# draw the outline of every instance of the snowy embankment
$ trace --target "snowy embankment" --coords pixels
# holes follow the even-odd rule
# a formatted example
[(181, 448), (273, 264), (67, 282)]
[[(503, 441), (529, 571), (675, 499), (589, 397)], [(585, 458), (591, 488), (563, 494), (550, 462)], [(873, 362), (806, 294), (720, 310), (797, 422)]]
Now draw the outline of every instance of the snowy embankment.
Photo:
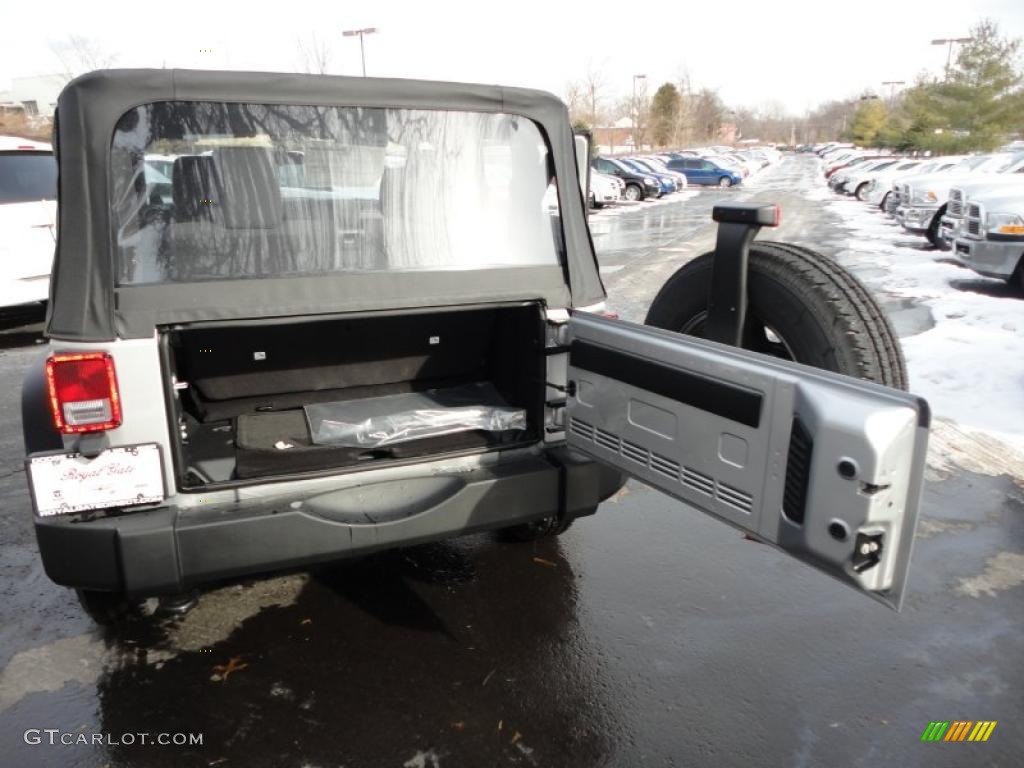
[[(877, 291), (910, 300), (929, 308), (935, 327), (901, 339), (909, 370), (911, 391), (927, 398), (936, 417), (955, 422), (961, 429), (980, 431), (1017, 449), (1024, 457), (1024, 296), (995, 280), (990, 280), (949, 262), (947, 253), (921, 249), (926, 242), (909, 234), (876, 209), (848, 198), (836, 199), (833, 195), (826, 208), (841, 218), (851, 232), (845, 250), (836, 255), (839, 260), (850, 264), (855, 272), (867, 268), (871, 275), (866, 281)], [(1016, 474), (1024, 475), (1023, 464)]]

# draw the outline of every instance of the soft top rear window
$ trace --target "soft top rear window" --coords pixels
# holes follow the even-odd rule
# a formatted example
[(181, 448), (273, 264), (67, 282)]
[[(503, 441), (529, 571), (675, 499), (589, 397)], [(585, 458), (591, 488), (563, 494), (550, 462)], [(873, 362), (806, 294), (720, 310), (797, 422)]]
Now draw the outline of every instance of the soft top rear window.
[(194, 102), (158, 102), (137, 107), (121, 117), (112, 141), (112, 216), (118, 254), (118, 283), (137, 284), (312, 275), (349, 271), (463, 270), (560, 264), (561, 232), (548, 147), (538, 127), (531, 120), (510, 114), (457, 111)]

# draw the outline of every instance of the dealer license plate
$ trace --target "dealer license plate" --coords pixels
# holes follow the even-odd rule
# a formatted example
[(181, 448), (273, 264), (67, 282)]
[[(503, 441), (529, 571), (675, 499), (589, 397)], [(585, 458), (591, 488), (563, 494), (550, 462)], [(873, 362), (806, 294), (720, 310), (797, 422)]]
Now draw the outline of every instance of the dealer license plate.
[(52, 516), (101, 508), (122, 507), (158, 502), (165, 498), (162, 463), (159, 446), (154, 443), (107, 449), (91, 460), (75, 453), (33, 457), (28, 460), (28, 471), (36, 514), (42, 516)]

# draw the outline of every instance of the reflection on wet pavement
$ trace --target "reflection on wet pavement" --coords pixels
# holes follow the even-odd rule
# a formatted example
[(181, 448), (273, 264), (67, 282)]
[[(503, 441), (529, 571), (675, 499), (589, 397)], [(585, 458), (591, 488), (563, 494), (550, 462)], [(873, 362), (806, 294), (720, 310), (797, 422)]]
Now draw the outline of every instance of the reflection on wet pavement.
[[(933, 437), (943, 462), (932, 463), (905, 611), (898, 616), (804, 566), (634, 482), (556, 542), (516, 545), (487, 534), (387, 553), (314, 571), (219, 586), (204, 593), (197, 608), (184, 617), (104, 633), (91, 627), (68, 591), (49, 582), (38, 563), (23, 469), (17, 397), (0, 399), (0, 729), (3, 766), (323, 766), (419, 768), (515, 765), (559, 768), (658, 765), (942, 766), (976, 759), (998, 766), (1019, 763), (1020, 729), (998, 729), (982, 755), (922, 748), (918, 737), (930, 718), (990, 718), (1011, 724), (1022, 719), (1024, 588), (1014, 578), (1024, 546), (1024, 492), (996, 461), (966, 466), (955, 451), (966, 439), (939, 424)], [(664, 278), (713, 242), (710, 208), (719, 199), (783, 202), (783, 227), (771, 239), (794, 239), (826, 251), (843, 242), (843, 233), (821, 205), (792, 193), (793, 180), (810, 171), (799, 163), (784, 164), (744, 191), (707, 190), (681, 203), (642, 207), (591, 221), (611, 303), (639, 320)], [(25, 744), (24, 731), (35, 727), (85, 734), (202, 733), (202, 746)], [(0, 388), (13, 393), (38, 349), (13, 345), (0, 351)], [(901, 336), (932, 323), (925, 306), (882, 294)], [(872, 264), (852, 265), (872, 281)]]

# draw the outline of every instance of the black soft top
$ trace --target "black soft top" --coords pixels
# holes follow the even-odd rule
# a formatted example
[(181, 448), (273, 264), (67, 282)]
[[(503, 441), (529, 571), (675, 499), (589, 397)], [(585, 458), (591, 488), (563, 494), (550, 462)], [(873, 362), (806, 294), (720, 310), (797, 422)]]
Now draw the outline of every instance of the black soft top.
[[(567, 110), (561, 101), (547, 92), (496, 86), (408, 80), (272, 73), (140, 69), (94, 71), (67, 84), (58, 99), (55, 147), (59, 163), (59, 211), (58, 244), (51, 284), (47, 331), (52, 337), (80, 341), (151, 337), (157, 324), (225, 319), (459, 304), (540, 298), (553, 307), (588, 306), (605, 298), (586, 221), (583, 197), (576, 181), (575, 148)], [(535, 122), (550, 143), (557, 178), (567, 261), (563, 266), (461, 271), (356, 273), (179, 284), (115, 286), (115, 245), (109, 203), (111, 139), (123, 113), (141, 105), (163, 101), (185, 101), (436, 109), (517, 114)]]

